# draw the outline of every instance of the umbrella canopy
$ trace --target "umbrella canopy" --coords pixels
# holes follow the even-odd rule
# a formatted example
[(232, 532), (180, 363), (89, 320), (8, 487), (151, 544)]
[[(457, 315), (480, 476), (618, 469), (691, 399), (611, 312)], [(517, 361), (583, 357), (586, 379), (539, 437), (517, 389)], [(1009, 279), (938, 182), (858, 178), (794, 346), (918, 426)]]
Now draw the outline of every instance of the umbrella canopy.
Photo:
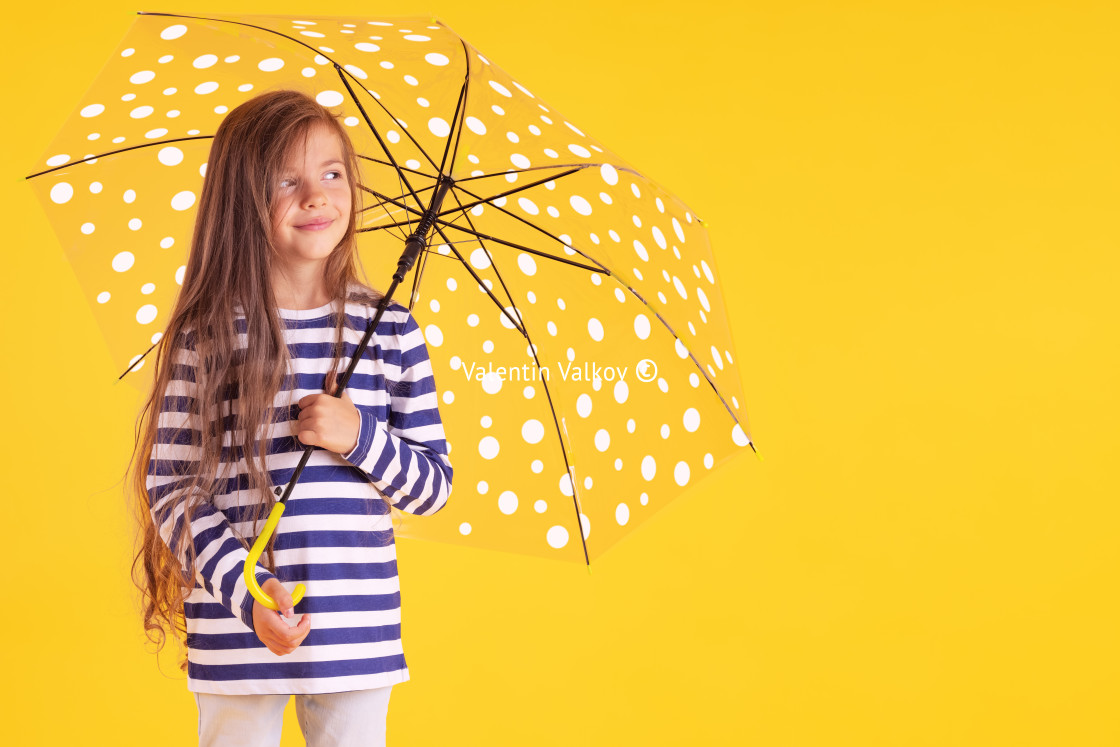
[(423, 330), (441, 394), (440, 408), (455, 469), (455, 496), (441, 512), (431, 517), (405, 517), (398, 534), (587, 563), (750, 443), (739, 367), (705, 224), (679, 199), (631, 166), (512, 78), (443, 24), (427, 18), (350, 18), (141, 14), (30, 177), (125, 379), (144, 389), (150, 384), (143, 358), (159, 340), (181, 282), (211, 137), (226, 112), (252, 96), (274, 88), (299, 88), (340, 114), (362, 159), (361, 257), (373, 281), (390, 278), (405, 239), (439, 195), (429, 242), (395, 299), (409, 307)]

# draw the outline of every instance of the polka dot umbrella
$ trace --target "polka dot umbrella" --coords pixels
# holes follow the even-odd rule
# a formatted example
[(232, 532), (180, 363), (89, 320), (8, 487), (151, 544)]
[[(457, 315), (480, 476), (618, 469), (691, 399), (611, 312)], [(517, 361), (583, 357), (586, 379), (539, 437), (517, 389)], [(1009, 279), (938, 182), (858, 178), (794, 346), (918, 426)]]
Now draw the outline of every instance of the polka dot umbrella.
[(142, 389), (149, 385), (143, 357), (159, 339), (185, 271), (187, 250), (211, 138), (226, 111), (267, 89), (297, 87), (340, 114), (363, 160), (362, 261), (373, 278), (391, 276), (406, 238), (426, 216), (429, 224), (418, 259), (396, 300), (409, 306), (423, 331), (434, 368), (455, 476), (454, 498), (435, 516), (402, 516), (397, 534), (588, 563), (714, 469), (750, 445), (738, 364), (705, 224), (681, 201), (579, 128), (438, 21), (419, 17), (371, 19), (303, 16), (186, 16), (140, 14), (30, 178), (82, 285), (116, 363)]

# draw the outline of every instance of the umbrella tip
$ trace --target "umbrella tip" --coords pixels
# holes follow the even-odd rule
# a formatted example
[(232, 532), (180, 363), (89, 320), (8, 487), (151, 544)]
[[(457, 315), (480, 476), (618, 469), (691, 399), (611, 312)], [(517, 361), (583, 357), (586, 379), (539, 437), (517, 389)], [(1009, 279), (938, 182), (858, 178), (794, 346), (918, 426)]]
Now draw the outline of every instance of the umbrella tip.
[(756, 455), (759, 461), (763, 460), (761, 453), (757, 450), (753, 442), (749, 442), (749, 444)]
[(588, 574), (591, 575), (591, 567), (589, 563), (587, 566), (587, 568)]

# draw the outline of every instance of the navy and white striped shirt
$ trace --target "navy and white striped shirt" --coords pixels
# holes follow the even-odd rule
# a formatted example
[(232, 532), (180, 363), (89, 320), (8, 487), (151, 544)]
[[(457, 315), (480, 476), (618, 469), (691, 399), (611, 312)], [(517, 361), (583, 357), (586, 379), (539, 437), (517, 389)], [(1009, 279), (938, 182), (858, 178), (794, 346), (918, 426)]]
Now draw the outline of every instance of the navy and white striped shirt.
[[(356, 447), (345, 456), (316, 447), (291, 494), (274, 540), (277, 576), (290, 592), (299, 581), (306, 585), (305, 597), (295, 607), (296, 616), (311, 614), (311, 631), (293, 653), (281, 657), (268, 650), (253, 631), (252, 602), (242, 575), (247, 553), (234, 534), (255, 540), (245, 464), (230, 465), (232, 476), (195, 517), (192, 528), (197, 558), (196, 586), (185, 602), (189, 691), (224, 694), (323, 693), (382, 687), (409, 679), (402, 648), (400, 598), (392, 520), (379, 491), (399, 510), (426, 516), (443, 508), (450, 494), (453, 472), (437, 403), (435, 382), (422, 331), (405, 306), (390, 303), (348, 384), (347, 393), (359, 411), (361, 425)], [(273, 486), (286, 486), (304, 450), (296, 438), (299, 398), (323, 391), (333, 351), (336, 303), (313, 309), (279, 311), (295, 375), (286, 377), (273, 406), (281, 409), (267, 450), (266, 463)], [(190, 343), (176, 351), (176, 367), (164, 398), (146, 484), (154, 516), (163, 505), (178, 506), (159, 529), (165, 542), (182, 529), (180, 480), (172, 475), (172, 464), (199, 460), (199, 450), (183, 437), (172, 441), (178, 426), (200, 430), (187, 410), (194, 393), (195, 354)], [(356, 330), (344, 329), (344, 365), (350, 361), (376, 309), (349, 300), (345, 310)], [(257, 561), (257, 579), (262, 584), (273, 575)], [(245, 348), (245, 320), (238, 316), (239, 347)], [(228, 465), (231, 434), (226, 430), (222, 460)]]

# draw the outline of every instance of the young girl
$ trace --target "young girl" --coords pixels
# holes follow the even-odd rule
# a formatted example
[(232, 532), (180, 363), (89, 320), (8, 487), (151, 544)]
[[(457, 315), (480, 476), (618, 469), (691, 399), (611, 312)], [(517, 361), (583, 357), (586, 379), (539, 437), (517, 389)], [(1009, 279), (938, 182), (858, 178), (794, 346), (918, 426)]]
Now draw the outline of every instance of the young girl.
[[(141, 525), (135, 567), (144, 601), (144, 628), (160, 650), (169, 631), (185, 635), (187, 683), (198, 704), (200, 744), (278, 745), (286, 700), (295, 693), (298, 721), (309, 744), (383, 744), (390, 687), (409, 678), (401, 643), (400, 597), (390, 506), (417, 515), (434, 514), (449, 500), (452, 474), (429, 358), (418, 324), (401, 304), (389, 304), (341, 399), (334, 397), (334, 383), (349, 363), (382, 296), (356, 279), (355, 208), (359, 203), (357, 156), (344, 129), (330, 112), (302, 93), (278, 90), (249, 100), (228, 113), (212, 140), (185, 277), (158, 353), (153, 390), (141, 414), (132, 480)], [(315, 445), (266, 553), (255, 567), (256, 579), (281, 609), (275, 612), (250, 596), (242, 573), (248, 552), (307, 445)], [(293, 609), (290, 591), (300, 582), (307, 594)]]

